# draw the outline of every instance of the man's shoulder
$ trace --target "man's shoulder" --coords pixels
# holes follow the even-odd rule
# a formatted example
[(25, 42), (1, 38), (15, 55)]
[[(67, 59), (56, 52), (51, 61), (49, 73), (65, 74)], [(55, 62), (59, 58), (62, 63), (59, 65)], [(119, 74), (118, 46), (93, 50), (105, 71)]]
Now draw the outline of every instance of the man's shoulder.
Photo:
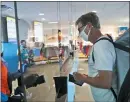
[(104, 54), (102, 53), (107, 54), (108, 52), (112, 52), (112, 54), (115, 50), (115, 49), (113, 45), (110, 41), (106, 40), (101, 40), (95, 44), (94, 44), (93, 48), (94, 46), (94, 51), (96, 51), (97, 53), (101, 53)]
[[(101, 38), (106, 38), (110, 39), (106, 36), (103, 36), (98, 39), (99, 41), (98, 41), (93, 45), (96, 47), (98, 47), (105, 48), (103, 47), (108, 48), (108, 47), (113, 48), (114, 47), (112, 42), (108, 41), (110, 40), (103, 39)], [(100, 40), (100, 39), (101, 39), (102, 40)]]

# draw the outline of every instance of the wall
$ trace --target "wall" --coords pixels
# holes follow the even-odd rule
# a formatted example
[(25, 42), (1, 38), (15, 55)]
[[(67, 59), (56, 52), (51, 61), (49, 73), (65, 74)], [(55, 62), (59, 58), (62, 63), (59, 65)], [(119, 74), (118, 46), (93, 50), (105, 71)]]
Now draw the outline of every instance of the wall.
[(19, 38), (20, 40), (24, 40), (28, 38), (28, 32), (30, 28), (30, 25), (25, 21), (21, 19), (20, 19), (18, 23), (19, 23)]

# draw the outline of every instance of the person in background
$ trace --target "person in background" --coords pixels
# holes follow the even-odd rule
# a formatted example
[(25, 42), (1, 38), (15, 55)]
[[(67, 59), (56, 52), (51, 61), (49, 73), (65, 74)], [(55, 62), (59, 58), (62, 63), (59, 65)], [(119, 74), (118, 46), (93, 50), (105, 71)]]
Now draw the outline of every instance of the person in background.
[(64, 50), (63, 46), (60, 45), (59, 47), (60, 51), (59, 56), (61, 58), (63, 58), (64, 54)]
[(34, 63), (34, 53), (32, 49), (30, 49), (29, 52), (29, 65), (33, 65)]
[(29, 65), (29, 53), (26, 45), (26, 41), (25, 40), (21, 40), (20, 50), (21, 54), (21, 58), (23, 70), (24, 73)]
[[(82, 15), (76, 22), (77, 27), (78, 25), (79, 36), (83, 38), (83, 40), (88, 41), (89, 41), (94, 44), (90, 53), (90, 55), (88, 59), (88, 75), (82, 74), (77, 72), (73, 73), (74, 77), (76, 81), (80, 81), (89, 84), (91, 87), (92, 94), (95, 101), (96, 102), (116, 102), (116, 100), (112, 91), (111, 88), (113, 88), (113, 90), (117, 91), (116, 82), (116, 76), (115, 67), (114, 69), (116, 57), (115, 49), (112, 43), (107, 40), (100, 40), (99, 42), (95, 43), (97, 40), (103, 37), (107, 37), (108, 39), (110, 38), (106, 35), (103, 36), (103, 35), (100, 30), (100, 24), (98, 16), (93, 12), (89, 12), (89, 13)], [(87, 69), (87, 64), (86, 67)]]
[(43, 42), (40, 52), (41, 56), (46, 57), (46, 51), (45, 44)]

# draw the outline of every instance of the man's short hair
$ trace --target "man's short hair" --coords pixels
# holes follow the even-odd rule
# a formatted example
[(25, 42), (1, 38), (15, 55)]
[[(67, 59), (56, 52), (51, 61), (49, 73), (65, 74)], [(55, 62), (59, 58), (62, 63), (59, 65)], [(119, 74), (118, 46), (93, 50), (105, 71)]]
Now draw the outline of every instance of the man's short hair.
[(26, 44), (26, 41), (25, 40), (21, 40), (21, 43), (25, 42)]
[(88, 12), (90, 13), (85, 14), (78, 18), (77, 22), (76, 20), (76, 25), (78, 25), (78, 23), (82, 23), (83, 26), (88, 25), (86, 24), (90, 22), (91, 24), (92, 22), (93, 27), (99, 29), (100, 29), (100, 22), (98, 16), (97, 17), (96, 13), (92, 12)]

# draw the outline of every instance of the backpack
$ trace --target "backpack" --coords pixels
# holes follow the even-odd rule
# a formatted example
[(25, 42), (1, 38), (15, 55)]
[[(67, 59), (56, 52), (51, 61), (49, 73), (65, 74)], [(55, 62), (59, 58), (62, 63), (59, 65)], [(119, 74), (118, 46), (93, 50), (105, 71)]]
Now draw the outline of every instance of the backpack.
[[(112, 87), (110, 89), (112, 92), (117, 102), (128, 102), (128, 99), (130, 102), (130, 74), (129, 59), (130, 49), (129, 30), (129, 28), (126, 32), (115, 41), (113, 41), (112, 37), (110, 35), (106, 35), (109, 37), (103, 37), (97, 40), (94, 44), (101, 40), (107, 40), (113, 44), (115, 48), (116, 56), (116, 61), (115, 66), (116, 64), (117, 81), (117, 95), (116, 93)], [(92, 52), (92, 59), (94, 63), (95, 61), (94, 56), (94, 52)]]

